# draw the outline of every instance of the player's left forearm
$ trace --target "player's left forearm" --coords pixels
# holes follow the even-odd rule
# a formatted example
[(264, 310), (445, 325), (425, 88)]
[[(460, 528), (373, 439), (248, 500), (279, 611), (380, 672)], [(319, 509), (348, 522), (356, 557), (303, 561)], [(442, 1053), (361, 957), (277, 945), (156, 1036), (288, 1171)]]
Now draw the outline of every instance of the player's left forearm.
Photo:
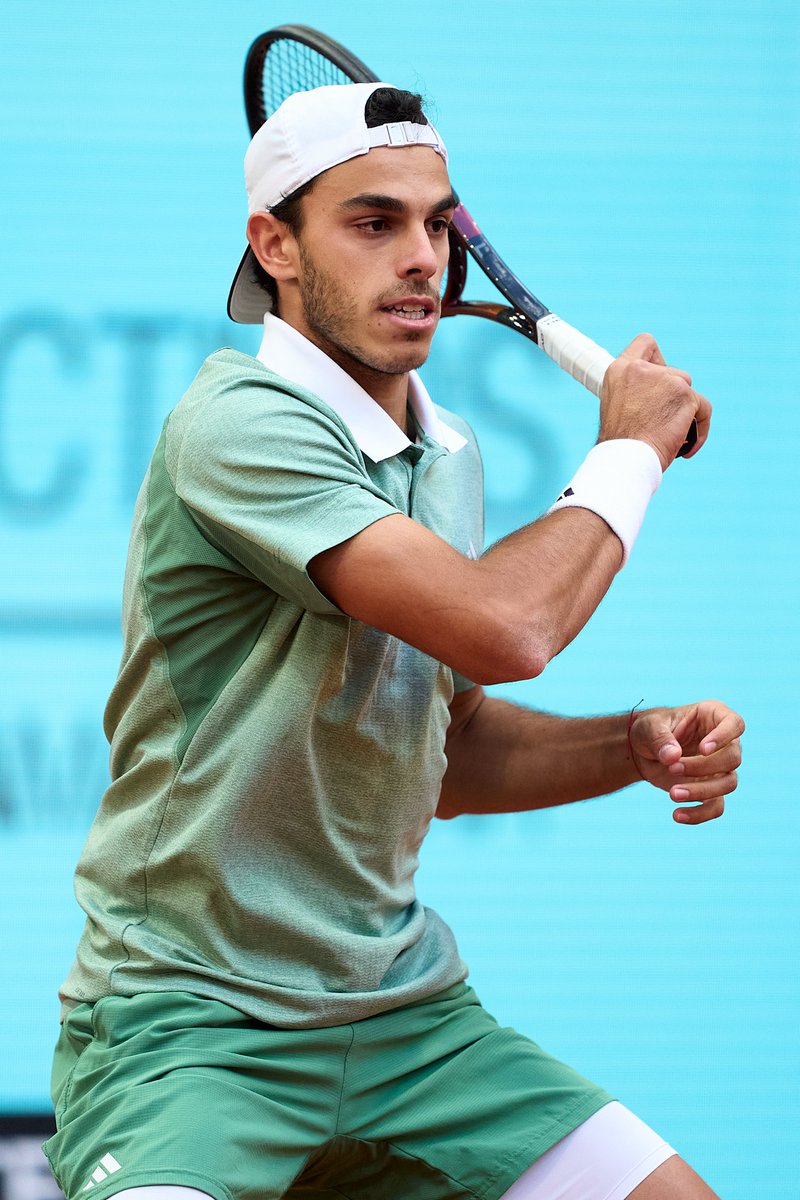
[(436, 815), (447, 819), (465, 813), (492, 813), (524, 811), (562, 805), (613, 792), (641, 778), (627, 753), (628, 714), (587, 718), (566, 718), (520, 707), (492, 697), (476, 696), (470, 712), (460, 721), (455, 713), (446, 745), (448, 764)]

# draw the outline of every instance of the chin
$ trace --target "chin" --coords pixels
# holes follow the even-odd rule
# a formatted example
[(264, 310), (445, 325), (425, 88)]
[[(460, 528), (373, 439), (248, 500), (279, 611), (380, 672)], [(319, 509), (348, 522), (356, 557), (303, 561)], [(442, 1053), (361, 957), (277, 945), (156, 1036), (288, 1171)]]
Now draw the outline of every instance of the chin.
[[(416, 337), (411, 334), (405, 342), (394, 347), (391, 351), (387, 351), (381, 356), (385, 365), (377, 367), (389, 374), (400, 374), (417, 368), (423, 365), (429, 356), (431, 348), (431, 337)], [(376, 367), (378, 364), (379, 355), (376, 355)]]
[(417, 347), (404, 353), (398, 353), (390, 358), (387, 356), (382, 363), (375, 362), (375, 369), (383, 373), (391, 375), (400, 375), (419, 368), (425, 363), (430, 351), (430, 345)]

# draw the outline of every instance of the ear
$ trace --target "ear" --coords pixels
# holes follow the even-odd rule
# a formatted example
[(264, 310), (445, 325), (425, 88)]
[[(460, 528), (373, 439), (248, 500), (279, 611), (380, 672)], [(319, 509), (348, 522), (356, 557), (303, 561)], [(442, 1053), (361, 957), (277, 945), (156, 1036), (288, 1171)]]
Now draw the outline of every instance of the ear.
[(247, 226), (247, 236), (252, 249), (259, 262), (274, 279), (285, 282), (297, 278), (296, 265), (298, 256), (296, 240), (287, 225), (268, 212), (256, 212), (250, 216)]

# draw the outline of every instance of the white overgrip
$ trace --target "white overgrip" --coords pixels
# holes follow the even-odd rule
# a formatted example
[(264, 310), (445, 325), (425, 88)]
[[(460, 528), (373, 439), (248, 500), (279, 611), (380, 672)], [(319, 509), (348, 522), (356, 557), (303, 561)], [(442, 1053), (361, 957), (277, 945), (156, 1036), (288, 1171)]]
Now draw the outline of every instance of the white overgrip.
[(538, 320), (536, 327), (538, 345), (558, 365), (599, 398), (605, 373), (614, 358), (603, 348), (555, 314), (551, 313)]

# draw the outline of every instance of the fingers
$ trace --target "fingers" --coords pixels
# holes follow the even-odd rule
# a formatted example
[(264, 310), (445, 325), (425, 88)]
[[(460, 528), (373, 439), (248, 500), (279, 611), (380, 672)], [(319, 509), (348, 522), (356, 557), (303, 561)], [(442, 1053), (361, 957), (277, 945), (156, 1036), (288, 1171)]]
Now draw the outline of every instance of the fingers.
[(703, 779), (686, 779), (672, 785), (669, 790), (670, 798), (676, 803), (704, 803), (717, 797), (731, 794), (738, 787), (738, 778), (735, 771)]
[(601, 404), (600, 441), (618, 438), (637, 438), (652, 445), (659, 457), (663, 471), (669, 467), (684, 445), (693, 422), (697, 423), (697, 438), (690, 453), (697, 453), (708, 437), (712, 409), (707, 399), (693, 389), (691, 374), (667, 364), (655, 340), (650, 334), (639, 334), (609, 367), (604, 380)]
[(638, 334), (633, 340), (620, 354), (618, 358), (637, 359), (647, 361), (663, 367), (671, 374), (678, 376), (691, 386), (692, 375), (680, 369), (667, 364), (655, 339), (650, 333)]
[(746, 728), (740, 715), (721, 702), (705, 701), (674, 710), (653, 710), (645, 713), (630, 726), (631, 744), (647, 759), (661, 764), (661, 780), (657, 767), (652, 781), (665, 788), (677, 806), (672, 816), (677, 823), (697, 825), (719, 818), (725, 810), (725, 798), (739, 786), (737, 772), (742, 760), (740, 737)]
[(696, 825), (718, 818), (724, 813), (725, 797), (735, 791), (738, 786), (737, 770), (742, 760), (740, 743), (738, 737), (722, 748), (705, 755), (688, 756), (669, 766), (670, 773), (681, 777), (669, 789), (670, 798), (677, 804), (693, 806), (677, 808), (672, 817), (679, 823)]
[(723, 814), (725, 806), (725, 797), (735, 791), (738, 785), (738, 779), (735, 769), (725, 773), (717, 773), (706, 778), (696, 778), (688, 777), (670, 787), (669, 794), (674, 803), (682, 805), (689, 804), (693, 807), (680, 807), (673, 812), (673, 820), (683, 824), (700, 824), (718, 818)]
[(654, 363), (665, 367), (666, 363), (655, 339), (651, 334), (643, 333), (636, 336), (628, 346), (623, 350), (619, 356), (621, 358), (640, 359)]
[(736, 738), (732, 742), (711, 754), (688, 756), (684, 756), (668, 765), (669, 774), (676, 777), (703, 778), (734, 771), (742, 764), (741, 742)]
[(695, 741), (700, 754), (707, 756), (739, 739), (745, 731), (745, 723), (742, 716), (720, 701), (705, 701), (676, 711), (679, 716), (672, 728), (672, 738), (683, 746), (690, 740)]
[(676, 808), (673, 813), (673, 819), (678, 823), (685, 825), (699, 825), (717, 819), (723, 815), (725, 804), (724, 796), (719, 795), (710, 800), (691, 808)]
[(699, 747), (702, 754), (707, 755), (713, 754), (717, 748), (725, 746), (738, 740), (745, 731), (745, 724), (743, 718), (737, 713), (724, 706), (719, 706), (724, 712), (715, 727), (703, 737)]

